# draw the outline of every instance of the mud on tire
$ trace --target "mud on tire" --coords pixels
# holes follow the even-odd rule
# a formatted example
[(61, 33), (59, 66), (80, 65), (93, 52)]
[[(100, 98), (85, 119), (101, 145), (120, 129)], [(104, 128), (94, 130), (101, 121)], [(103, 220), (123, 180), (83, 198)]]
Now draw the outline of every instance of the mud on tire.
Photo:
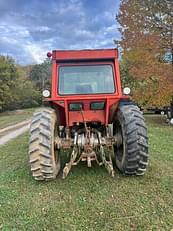
[(54, 138), (57, 128), (57, 120), (55, 111), (52, 109), (48, 109), (44, 108), (40, 111), (38, 111), (34, 113), (31, 124), (30, 129), (29, 152), (29, 160), (33, 177), (37, 180), (50, 180), (56, 178), (57, 175), (60, 169), (60, 164), (59, 157), (57, 153), (54, 148)]
[(122, 141), (120, 145), (115, 145), (114, 150), (117, 168), (124, 174), (129, 175), (142, 175), (145, 173), (148, 162), (148, 143), (147, 130), (145, 125), (143, 116), (138, 107), (134, 105), (123, 105), (119, 107), (114, 124), (114, 135), (117, 134), (122, 137)]

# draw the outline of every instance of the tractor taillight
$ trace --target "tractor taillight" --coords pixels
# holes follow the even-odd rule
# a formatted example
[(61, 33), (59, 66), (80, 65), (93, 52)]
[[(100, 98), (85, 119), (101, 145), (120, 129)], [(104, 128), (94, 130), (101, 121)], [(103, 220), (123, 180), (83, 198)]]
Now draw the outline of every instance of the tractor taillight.
[(50, 52), (48, 52), (47, 55), (48, 58), (51, 58), (52, 57), (52, 53)]
[(83, 109), (83, 104), (81, 103), (70, 103), (69, 106), (69, 110), (72, 111), (79, 111)]
[(128, 87), (125, 87), (123, 90), (124, 95), (130, 95), (131, 91), (132, 90)]
[(50, 91), (48, 90), (44, 90), (42, 93), (43, 97), (47, 98), (48, 97), (50, 96)]
[(104, 110), (105, 106), (105, 102), (95, 102), (91, 103), (90, 107), (92, 111), (93, 110)]

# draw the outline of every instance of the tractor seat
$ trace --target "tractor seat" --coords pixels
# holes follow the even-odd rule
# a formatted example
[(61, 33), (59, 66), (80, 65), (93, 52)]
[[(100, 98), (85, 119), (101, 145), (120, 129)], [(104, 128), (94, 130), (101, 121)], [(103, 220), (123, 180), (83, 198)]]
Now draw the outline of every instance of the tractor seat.
[(92, 93), (92, 89), (91, 85), (87, 84), (85, 85), (77, 85), (76, 88), (76, 92), (77, 94), (81, 94), (84, 93), (82, 94)]

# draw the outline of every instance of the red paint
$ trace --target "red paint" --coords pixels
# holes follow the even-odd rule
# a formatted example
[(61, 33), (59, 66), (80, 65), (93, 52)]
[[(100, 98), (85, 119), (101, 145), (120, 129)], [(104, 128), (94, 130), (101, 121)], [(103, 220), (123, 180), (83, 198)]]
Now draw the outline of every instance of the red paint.
[(61, 61), (68, 60), (94, 60), (98, 59), (102, 60), (107, 59), (113, 59), (118, 58), (118, 53), (117, 49), (97, 49), (95, 50), (77, 50), (63, 51), (61, 50), (53, 51), (52, 58), (54, 60)]
[[(84, 106), (83, 111), (84, 117), (86, 121), (99, 121), (103, 124), (107, 124), (112, 122), (113, 114), (115, 113), (116, 107), (120, 99), (127, 98), (127, 96), (123, 96), (121, 88), (120, 74), (119, 70), (118, 53), (117, 49), (103, 49), (99, 50), (91, 50), (69, 51), (53, 51), (52, 56), (52, 89), (51, 98), (47, 99), (56, 110), (59, 117), (62, 125), (72, 126), (76, 122), (83, 122), (81, 112), (77, 111), (69, 111), (69, 106), (68, 108), (69, 103), (76, 102), (82, 102)], [(58, 68), (65, 65), (69, 66), (76, 65), (96, 65), (99, 64), (109, 64), (113, 66), (114, 81), (116, 88), (116, 92), (109, 94), (102, 94), (80, 95), (67, 95), (63, 96), (58, 94)], [(97, 102), (97, 101), (101, 102), (105, 101), (105, 110), (90, 110), (90, 106), (91, 102)], [(65, 62), (68, 61), (68, 63)]]

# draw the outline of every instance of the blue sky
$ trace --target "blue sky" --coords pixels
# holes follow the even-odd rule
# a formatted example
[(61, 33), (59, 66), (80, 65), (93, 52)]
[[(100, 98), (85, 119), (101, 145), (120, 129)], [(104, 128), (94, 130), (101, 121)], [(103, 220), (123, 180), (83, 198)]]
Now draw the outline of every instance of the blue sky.
[(10, 55), (10, 56), (14, 57), (17, 62), (24, 65), (25, 64), (39, 63), (45, 59), (47, 51), (50, 51), (54, 49), (75, 49), (98, 48), (114, 47), (113, 39), (119, 38), (118, 25), (114, 18), (118, 12), (119, 0), (0, 0), (0, 54)]

